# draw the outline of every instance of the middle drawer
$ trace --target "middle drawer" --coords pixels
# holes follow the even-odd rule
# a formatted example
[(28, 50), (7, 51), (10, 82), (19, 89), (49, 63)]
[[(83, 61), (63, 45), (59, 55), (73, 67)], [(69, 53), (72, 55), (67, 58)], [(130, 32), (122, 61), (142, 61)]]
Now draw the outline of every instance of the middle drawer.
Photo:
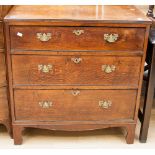
[(140, 67), (141, 61), (141, 57), (136, 56), (132, 57), (110, 56), (56, 56), (48, 56), (30, 55), (24, 56), (26, 55), (12, 55), (13, 80), (13, 84), (16, 85), (55, 85), (105, 85), (129, 86), (133, 86), (137, 87), (138, 86)]

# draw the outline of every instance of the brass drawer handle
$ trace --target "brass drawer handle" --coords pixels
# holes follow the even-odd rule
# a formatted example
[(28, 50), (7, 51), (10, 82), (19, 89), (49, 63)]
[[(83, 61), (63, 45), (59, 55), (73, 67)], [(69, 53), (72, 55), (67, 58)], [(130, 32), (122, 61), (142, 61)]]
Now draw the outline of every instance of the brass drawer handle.
[(37, 33), (37, 37), (40, 41), (45, 42), (49, 41), (51, 38), (51, 33)]
[(116, 66), (114, 65), (102, 65), (102, 71), (103, 71), (108, 74), (115, 71), (116, 70)]
[(80, 95), (80, 91), (78, 90), (72, 90), (71, 92), (73, 96), (75, 96)]
[(79, 64), (82, 60), (82, 58), (71, 58), (71, 59), (75, 64)]
[(119, 35), (117, 34), (104, 34), (104, 40), (110, 43), (116, 42), (118, 39)]
[(112, 106), (112, 102), (109, 100), (102, 100), (100, 101), (99, 102), (99, 107), (104, 108), (102, 109), (107, 109)]
[(50, 65), (46, 65), (40, 64), (38, 66), (38, 70), (43, 72), (44, 73), (50, 73), (48, 72), (53, 71), (53, 66), (49, 64)]
[(52, 107), (52, 102), (50, 101), (40, 101), (39, 104), (39, 106), (45, 109), (48, 108)]
[(77, 36), (79, 36), (84, 33), (84, 30), (73, 30), (73, 33)]

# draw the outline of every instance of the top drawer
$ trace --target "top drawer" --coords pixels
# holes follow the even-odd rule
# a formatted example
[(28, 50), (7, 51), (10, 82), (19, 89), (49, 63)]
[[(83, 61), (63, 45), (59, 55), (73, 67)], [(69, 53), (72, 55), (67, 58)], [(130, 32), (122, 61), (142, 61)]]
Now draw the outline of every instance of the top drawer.
[(11, 42), (11, 47), (12, 49), (23, 50), (116, 50), (143, 50), (143, 46), (145, 29), (143, 28), (118, 28), (96, 27), (42, 27), (30, 26), (32, 27), (26, 26), (14, 26), (10, 28)]

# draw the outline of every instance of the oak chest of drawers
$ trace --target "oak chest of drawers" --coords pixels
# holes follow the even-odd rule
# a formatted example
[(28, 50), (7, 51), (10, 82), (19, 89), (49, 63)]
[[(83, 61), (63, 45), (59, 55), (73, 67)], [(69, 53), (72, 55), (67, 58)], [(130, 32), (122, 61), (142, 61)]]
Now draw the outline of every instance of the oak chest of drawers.
[(110, 127), (121, 127), (127, 130), (126, 139), (127, 143), (133, 143), (141, 90), (142, 77), (150, 22), (141, 12), (134, 7), (130, 6), (15, 6), (9, 14), (5, 17), (7, 44), (7, 57), (11, 105), (13, 125), (13, 135), (15, 144), (22, 144), (22, 132), (24, 128), (29, 127), (57, 130), (75, 131), (92, 130)]
[(4, 26), (3, 19), (6, 14), (7, 14), (11, 7), (12, 6), (4, 6), (0, 5), (0, 124), (1, 124), (5, 125), (9, 133), (10, 134), (11, 134), (10, 119), (9, 113), (8, 98), (7, 91), (6, 68), (5, 57), (5, 53), (4, 36)]

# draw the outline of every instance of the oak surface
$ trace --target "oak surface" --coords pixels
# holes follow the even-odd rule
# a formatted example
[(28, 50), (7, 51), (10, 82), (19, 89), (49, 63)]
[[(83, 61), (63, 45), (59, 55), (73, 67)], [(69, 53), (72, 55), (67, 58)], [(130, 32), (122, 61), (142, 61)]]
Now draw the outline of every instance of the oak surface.
[(5, 53), (6, 50), (5, 50), (4, 31), (4, 24), (3, 19), (4, 17), (8, 12), (11, 8), (13, 6), (7, 5), (0, 5), (0, 124), (4, 124), (7, 129), (9, 134), (12, 136), (11, 126), (10, 110), (8, 103), (8, 94), (7, 85), (6, 74), (6, 70)]
[[(130, 50), (142, 50), (143, 48), (145, 29), (143, 28), (115, 28), (111, 27), (107, 28), (103, 27), (46, 27), (48, 26), (41, 27), (37, 27), (33, 26), (33, 27), (24, 26), (18, 27), (20, 26), (15, 26), (10, 28), (11, 42), (11, 48), (15, 50), (77, 50), (110, 50), (121, 51)], [(118, 35), (118, 39), (114, 42), (111, 43), (105, 40), (104, 37), (105, 34), (116, 34)], [(46, 34), (51, 33), (51, 39), (45, 42), (43, 42), (39, 39), (37, 37), (37, 33), (39, 33)], [(77, 35), (73, 32), (78, 30), (82, 30), (84, 32), (79, 35)], [(22, 36), (17, 35), (21, 32)]]
[(6, 69), (5, 60), (5, 56), (3, 52), (0, 52), (0, 87), (5, 86), (6, 86)]
[[(143, 73), (149, 30), (150, 20), (137, 9), (132, 6), (15, 6), (5, 19), (7, 43), (7, 57), (9, 81), (9, 87), (10, 99), (13, 123), (14, 144), (22, 144), (22, 132), (24, 128), (31, 127), (55, 130), (77, 131), (92, 130), (110, 127), (123, 127), (127, 131), (126, 140), (128, 144), (134, 143), (134, 137), (140, 100)], [(118, 34), (118, 39), (110, 43), (104, 40), (104, 34)], [(112, 100), (112, 105), (101, 110), (99, 107), (99, 100), (108, 100)], [(37, 33), (44, 33), (45, 40), (39, 40)], [(81, 35), (74, 35), (73, 30), (82, 30)], [(50, 108), (45, 108), (41, 107), (44, 102), (47, 107), (50, 102)], [(102, 65), (109, 65), (106, 73)], [(51, 33), (51, 38), (47, 40), (46, 35)], [(115, 66), (111, 72), (110, 69), (113, 64)], [(74, 63), (73, 59), (77, 59)], [(101, 103), (107, 104), (105, 101)], [(50, 66), (49, 70), (46, 68)]]
[[(135, 105), (136, 99), (136, 91), (134, 90), (105, 90), (91, 90), (15, 90), (14, 94), (15, 98), (15, 116), (17, 121), (21, 120), (28, 121), (85, 121), (118, 121), (133, 120), (134, 116)], [(105, 101), (111, 101), (111, 106), (108, 108), (103, 108), (99, 106), (99, 101)], [(47, 108), (43, 108), (38, 102), (51, 102), (51, 107)], [(77, 92), (75, 91), (79, 91), (79, 95), (73, 95), (73, 92)]]
[(74, 5), (64, 6), (53, 6), (55, 5), (49, 6), (51, 5), (45, 6), (34, 6), (27, 5), (29, 6), (15, 6), (11, 11), (5, 18), (7, 20), (17, 20), (15, 21), (22, 20), (28, 20), (26, 21), (37, 20), (76, 20), (91, 21), (89, 20), (95, 21), (99, 20), (101, 23), (101, 21), (106, 23), (110, 22), (115, 23), (113, 22), (130, 23), (139, 23), (150, 22), (150, 20), (139, 10), (133, 6), (104, 6), (100, 5), (84, 6), (80, 5), (78, 6)]
[[(13, 80), (13, 86), (20, 85), (45, 85), (43, 86), (56, 85), (84, 85), (88, 86), (92, 85), (96, 86), (100, 85), (105, 86), (133, 86), (138, 88), (138, 84), (140, 69), (141, 57), (131, 57), (127, 56), (122, 57), (118, 56), (100, 56), (98, 52), (98, 56), (81, 56), (77, 55), (67, 56), (50, 56), (28, 55), (13, 55), (12, 58)], [(51, 65), (52, 67), (47, 74), (38, 69), (38, 65)], [(106, 73), (103, 68), (103, 65), (110, 65), (110, 66), (114, 65), (116, 70), (110, 73)], [(77, 64), (71, 59), (80, 58), (81, 62)]]
[(3, 24), (0, 20), (0, 49), (4, 48), (4, 39), (3, 28)]
[(7, 98), (7, 91), (5, 87), (1, 87), (0, 90), (0, 120), (4, 120), (8, 119), (9, 115), (8, 103)]
[(4, 20), (3, 19), (11, 8), (13, 6), (9, 5), (0, 5), (0, 20)]

